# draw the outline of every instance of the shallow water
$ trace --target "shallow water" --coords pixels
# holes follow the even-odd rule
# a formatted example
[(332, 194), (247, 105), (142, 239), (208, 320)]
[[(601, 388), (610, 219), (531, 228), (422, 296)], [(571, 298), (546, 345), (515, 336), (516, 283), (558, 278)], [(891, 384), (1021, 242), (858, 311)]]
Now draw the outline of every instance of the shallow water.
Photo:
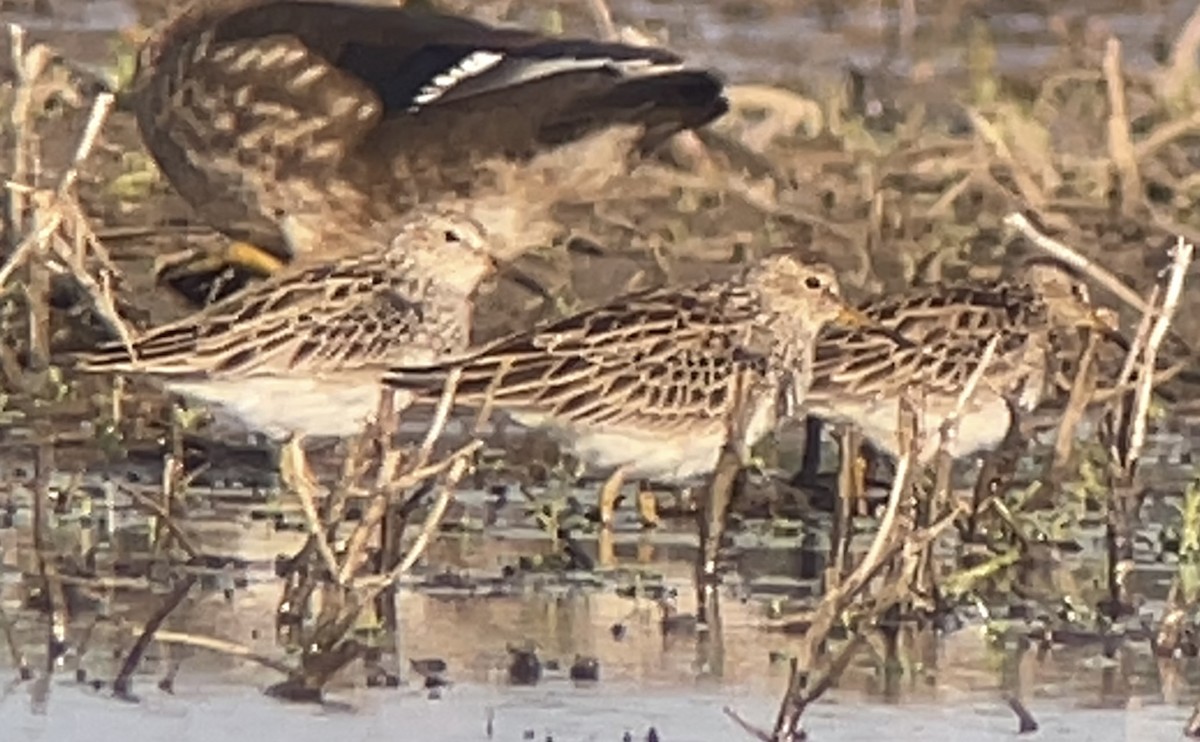
[[(493, 719), (493, 740), (620, 740), (627, 730), (640, 742), (652, 726), (664, 742), (707, 742), (730, 739), (751, 739), (721, 711), (729, 705), (747, 720), (767, 725), (775, 713), (771, 698), (702, 689), (649, 690), (641, 686), (581, 688), (566, 685), (518, 691), (468, 685), (455, 687), (438, 701), (410, 694), (360, 692), (339, 697), (348, 707), (335, 708), (302, 707), (266, 702), (252, 689), (218, 682), (178, 690), (176, 696), (152, 695), (136, 706), (102, 697), (69, 685), (54, 688), (45, 712), (32, 712), (23, 691), (9, 696), (0, 709), (5, 738), (19, 741), (100, 742), (135, 740), (171, 740), (175, 742), (244, 738), (250, 735), (261, 742), (416, 740), (472, 741), (485, 739), (489, 710)], [(815, 706), (806, 716), (811, 739), (838, 742), (864, 742), (942, 739), (989, 741), (1014, 739), (1015, 722), (1006, 708), (982, 699), (935, 705), (863, 706), (847, 698)], [(1033, 709), (1042, 726), (1036, 740), (1090, 740), (1094, 742), (1176, 739), (1186, 718), (1186, 710), (1154, 704), (1130, 711), (1053, 706)]]

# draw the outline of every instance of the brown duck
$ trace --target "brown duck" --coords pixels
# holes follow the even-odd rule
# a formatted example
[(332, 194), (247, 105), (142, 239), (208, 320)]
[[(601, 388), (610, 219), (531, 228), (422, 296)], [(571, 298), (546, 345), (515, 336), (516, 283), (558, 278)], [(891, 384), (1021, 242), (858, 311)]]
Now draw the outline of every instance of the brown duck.
[(553, 38), (526, 31), (496, 27), (422, 8), (295, 0), (198, 0), (154, 31), (143, 45), (128, 99), (146, 144), (164, 174), (203, 219), (236, 242), (219, 260), (264, 273), (338, 235), (351, 223), (386, 220), (449, 194), (475, 202), (474, 217), (497, 238), (536, 247), (546, 244), (558, 229), (550, 213), (555, 202), (591, 200), (608, 180), (676, 132), (705, 125), (728, 110), (721, 80), (711, 71), (689, 67), (671, 51), (577, 38)]

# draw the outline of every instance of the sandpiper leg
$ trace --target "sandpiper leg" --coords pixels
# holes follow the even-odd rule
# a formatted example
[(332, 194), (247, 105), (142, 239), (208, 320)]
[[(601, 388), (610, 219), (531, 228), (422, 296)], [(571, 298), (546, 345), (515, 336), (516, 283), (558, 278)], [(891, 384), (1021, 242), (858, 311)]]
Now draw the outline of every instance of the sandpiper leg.
[(840, 469), (838, 486), (840, 498), (848, 505), (846, 512), (863, 515), (867, 461), (862, 454), (861, 437), (856, 429), (850, 426), (845, 426), (839, 431)]
[(658, 528), (660, 520), (657, 510), (657, 499), (655, 493), (649, 488), (649, 482), (643, 480), (638, 483), (637, 504), (637, 509), (640, 522), (643, 528)]
[(320, 491), (320, 483), (310, 466), (303, 445), (303, 435), (292, 435), (280, 450), (280, 474), (283, 484), (289, 489), (298, 494), (314, 495)]
[(626, 467), (620, 467), (613, 471), (602, 487), (599, 494), (599, 513), (601, 525), (612, 526), (615, 508), (625, 481)]

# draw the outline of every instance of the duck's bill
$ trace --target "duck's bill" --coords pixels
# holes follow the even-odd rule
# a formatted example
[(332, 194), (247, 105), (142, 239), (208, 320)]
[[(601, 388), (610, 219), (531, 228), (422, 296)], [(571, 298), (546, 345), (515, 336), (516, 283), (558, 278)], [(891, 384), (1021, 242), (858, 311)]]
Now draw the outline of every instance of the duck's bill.
[(861, 311), (853, 307), (844, 304), (836, 318), (837, 323), (854, 327), (872, 327), (877, 326), (877, 322)]

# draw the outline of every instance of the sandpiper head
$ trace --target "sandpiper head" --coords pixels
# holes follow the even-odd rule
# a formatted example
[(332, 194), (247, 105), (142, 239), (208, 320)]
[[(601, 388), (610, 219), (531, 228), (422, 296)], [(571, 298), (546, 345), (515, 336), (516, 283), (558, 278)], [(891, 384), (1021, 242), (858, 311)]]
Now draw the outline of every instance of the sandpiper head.
[(839, 283), (833, 270), (826, 264), (803, 261), (794, 254), (776, 253), (760, 261), (749, 273), (748, 283), (759, 291), (767, 308), (772, 312), (795, 322), (814, 334), (827, 323), (835, 321), (853, 326), (872, 324), (868, 317), (847, 305), (841, 295)]
[(1057, 261), (1046, 259), (1033, 259), (1022, 265), (1023, 277), (1045, 302), (1052, 324), (1060, 326), (1111, 330), (1111, 322), (1101, 315), (1092, 303), (1087, 284), (1076, 271)]
[(475, 220), (458, 211), (450, 209), (430, 209), (410, 214), (392, 237), (392, 248), (402, 258), (411, 261), (419, 269), (426, 270), (440, 282), (467, 292), (473, 291), (480, 282), (497, 270), (497, 261), (492, 253), (486, 230)]

